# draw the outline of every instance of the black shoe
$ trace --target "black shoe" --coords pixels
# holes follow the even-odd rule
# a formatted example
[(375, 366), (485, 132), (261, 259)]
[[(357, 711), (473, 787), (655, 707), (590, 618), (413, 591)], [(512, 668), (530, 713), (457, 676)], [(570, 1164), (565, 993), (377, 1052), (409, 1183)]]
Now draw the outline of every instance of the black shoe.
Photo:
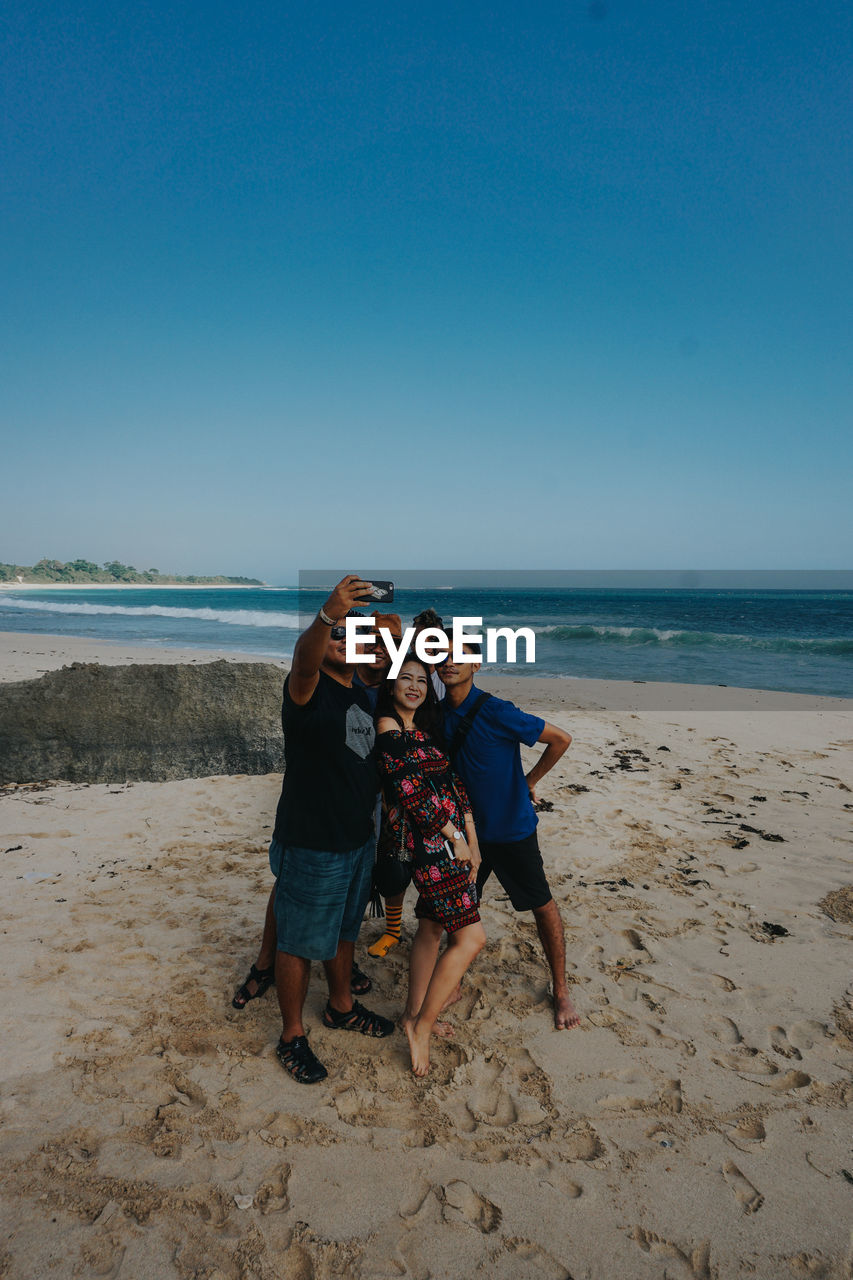
[[(239, 987), (232, 1000), (232, 1006), (237, 1009), (242, 1009), (252, 1000), (263, 996), (275, 980), (275, 969), (274, 964), (267, 969), (260, 970), (252, 963), (249, 975), (243, 984)], [(257, 984), (257, 989), (253, 995), (248, 989), (248, 984), (251, 980)]]
[(328, 1076), (328, 1072), (315, 1056), (308, 1043), (307, 1037), (303, 1035), (286, 1042), (281, 1038), (276, 1048), (276, 1056), (283, 1067), (297, 1082), (308, 1084), (319, 1082)]
[(365, 1035), (376, 1038), (383, 1038), (391, 1034), (396, 1029), (393, 1021), (365, 1008), (357, 1001), (353, 1001), (353, 1008), (347, 1012), (336, 1012), (328, 1002), (322, 1016), (324, 1025), (330, 1028), (357, 1031)]
[(360, 969), (357, 963), (353, 961), (351, 976), (351, 992), (356, 995), (360, 995), (368, 993), (372, 988), (372, 981), (369, 976)]

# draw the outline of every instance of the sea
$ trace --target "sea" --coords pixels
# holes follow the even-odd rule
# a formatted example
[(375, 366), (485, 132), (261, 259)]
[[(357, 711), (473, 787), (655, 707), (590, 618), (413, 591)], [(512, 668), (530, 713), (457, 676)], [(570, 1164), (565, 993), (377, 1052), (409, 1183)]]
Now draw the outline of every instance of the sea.
[[(392, 607), (407, 625), (420, 610), (433, 606), (448, 624), (454, 616), (483, 618), (483, 627), (532, 627), (536, 638), (535, 665), (497, 661), (489, 670), (520, 675), (719, 685), (853, 698), (853, 591), (655, 589), (477, 589), (465, 588), (399, 590)], [(0, 592), (0, 629), (158, 646), (232, 651), (283, 658), (291, 657), (296, 638), (328, 594), (294, 587), (243, 588), (34, 589)]]

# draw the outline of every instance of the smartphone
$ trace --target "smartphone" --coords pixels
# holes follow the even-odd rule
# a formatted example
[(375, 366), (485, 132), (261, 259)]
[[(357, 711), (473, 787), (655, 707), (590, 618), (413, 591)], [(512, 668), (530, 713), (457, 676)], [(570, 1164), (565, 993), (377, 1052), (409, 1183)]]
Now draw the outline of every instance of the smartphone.
[(367, 594), (358, 598), (361, 603), (380, 603), (384, 605), (391, 604), (394, 598), (394, 585), (392, 581), (382, 580), (373, 580), (370, 585), (371, 589)]

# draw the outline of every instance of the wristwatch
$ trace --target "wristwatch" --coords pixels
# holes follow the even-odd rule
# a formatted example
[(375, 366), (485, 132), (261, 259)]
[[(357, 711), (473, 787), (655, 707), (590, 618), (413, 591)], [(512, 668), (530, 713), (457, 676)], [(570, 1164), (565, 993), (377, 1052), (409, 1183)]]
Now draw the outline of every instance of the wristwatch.
[(463, 833), (457, 829), (454, 829), (453, 834), (453, 841), (459, 841), (463, 839)]

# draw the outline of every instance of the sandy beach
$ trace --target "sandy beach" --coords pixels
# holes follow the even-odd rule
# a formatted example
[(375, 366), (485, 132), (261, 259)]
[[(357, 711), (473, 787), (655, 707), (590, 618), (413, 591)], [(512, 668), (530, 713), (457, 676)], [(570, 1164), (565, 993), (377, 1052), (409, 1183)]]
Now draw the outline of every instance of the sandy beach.
[[(849, 1104), (853, 1101), (853, 870), (853, 702), (695, 687), (520, 678), (483, 683), (570, 730), (574, 745), (541, 787), (540, 839), (552, 888), (563, 913), (579, 1029), (553, 1031), (544, 964), (530, 917), (515, 915), (498, 887), (487, 885), (482, 913), (489, 940), (451, 1014), (456, 1036), (435, 1046), (429, 1078), (412, 1078), (402, 1034), (377, 1042), (323, 1028), (324, 985), (318, 967), (307, 1000), (309, 1031), (330, 1078), (316, 1087), (299, 1087), (280, 1070), (273, 1051), (280, 1028), (274, 992), (237, 1013), (229, 1002), (255, 954), (270, 879), (266, 851), (281, 778), (233, 776), (123, 785), (34, 784), (0, 788), (3, 895), (2, 1235), (0, 1275), (172, 1280), (325, 1280), (329, 1277), (576, 1280), (726, 1280), (736, 1277), (848, 1280), (853, 1273), (853, 1161)], [(0, 637), (3, 680), (25, 680), (70, 662), (201, 662), (238, 656), (8, 633)], [(375, 983), (367, 1003), (392, 1017), (401, 1011), (413, 912), (409, 893), (402, 944), (383, 962), (364, 955), (380, 924), (367, 919), (356, 955)]]

